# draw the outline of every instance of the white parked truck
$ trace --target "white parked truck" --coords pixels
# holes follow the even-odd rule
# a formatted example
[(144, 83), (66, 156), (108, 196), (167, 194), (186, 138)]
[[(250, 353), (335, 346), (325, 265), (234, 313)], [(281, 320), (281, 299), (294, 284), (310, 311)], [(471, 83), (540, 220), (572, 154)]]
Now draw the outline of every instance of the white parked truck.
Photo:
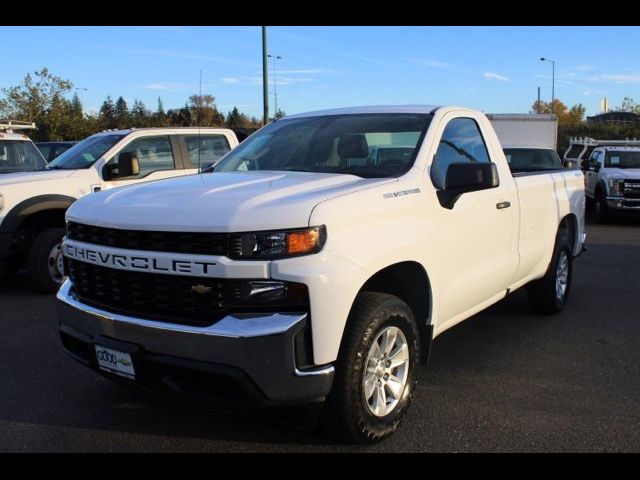
[(43, 169), (47, 163), (43, 156), (29, 137), (19, 132), (26, 130), (31, 130), (36, 129), (36, 125), (32, 122), (10, 121), (0, 121), (0, 179), (3, 178), (3, 174), (39, 170)]
[(585, 191), (587, 198), (593, 202), (594, 215), (597, 222), (606, 222), (613, 213), (623, 213), (640, 214), (640, 146), (633, 147), (627, 146), (595, 146), (589, 158), (582, 163), (585, 176)]
[[(32, 154), (42, 160), (42, 168), (38, 170), (0, 175), (0, 275), (14, 271), (25, 265), (34, 287), (46, 293), (55, 293), (63, 280), (61, 245), (65, 224), (64, 215), (67, 208), (77, 199), (92, 192), (166, 178), (197, 173), (199, 168), (215, 162), (239, 143), (232, 130), (212, 128), (145, 128), (107, 131), (94, 135), (75, 145), (47, 165), (35, 146), (29, 141)], [(4, 143), (0, 137), (0, 155)]]
[[(67, 213), (67, 233), (63, 248), (68, 276), (57, 295), (59, 327), (64, 350), (73, 358), (112, 379), (190, 396), (274, 404), (323, 403), (322, 423), (330, 432), (349, 441), (372, 443), (396, 430), (413, 396), (421, 363), (427, 360), (432, 338), (526, 285), (532, 307), (540, 313), (557, 313), (564, 308), (570, 292), (573, 259), (581, 252), (584, 240), (584, 182), (581, 170), (542, 171), (512, 174), (491, 124), (483, 113), (460, 107), (388, 106), (338, 109), (290, 116), (268, 124), (227, 155), (209, 173), (97, 193), (74, 203)], [(386, 153), (370, 162), (371, 151)]]

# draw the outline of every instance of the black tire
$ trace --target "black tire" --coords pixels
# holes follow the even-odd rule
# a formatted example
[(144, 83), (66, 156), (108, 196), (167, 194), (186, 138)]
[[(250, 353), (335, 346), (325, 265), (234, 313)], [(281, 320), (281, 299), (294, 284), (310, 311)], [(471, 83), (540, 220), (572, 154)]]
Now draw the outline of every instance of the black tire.
[[(358, 295), (350, 314), (343, 338), (337, 363), (333, 388), (325, 404), (321, 418), (321, 424), (328, 433), (344, 441), (351, 443), (374, 443), (392, 434), (400, 424), (409, 406), (417, 384), (421, 353), (418, 328), (413, 313), (406, 303), (394, 296), (375, 292), (363, 292)], [(405, 385), (394, 408), (384, 416), (375, 416), (370, 410), (365, 399), (363, 382), (368, 352), (379, 333), (389, 327), (397, 327), (404, 335), (409, 352), (409, 364)]]
[[(540, 314), (550, 315), (558, 313), (565, 307), (569, 296), (572, 277), (572, 254), (568, 239), (567, 230), (562, 228), (558, 234), (551, 261), (544, 277), (531, 283), (527, 290), (529, 303), (533, 311)], [(567, 273), (566, 287), (561, 295), (557, 290), (556, 281), (559, 275), (559, 265), (563, 258), (566, 259)]]
[(600, 189), (596, 194), (593, 208), (595, 221), (598, 223), (607, 223), (610, 219), (610, 212), (608, 207), (606, 197)]
[(62, 278), (54, 278), (49, 271), (50, 259), (50, 254), (53, 248), (60, 244), (65, 233), (65, 228), (51, 228), (38, 235), (29, 250), (28, 258), (27, 271), (32, 284), (35, 289), (43, 293), (55, 293), (60, 286)]

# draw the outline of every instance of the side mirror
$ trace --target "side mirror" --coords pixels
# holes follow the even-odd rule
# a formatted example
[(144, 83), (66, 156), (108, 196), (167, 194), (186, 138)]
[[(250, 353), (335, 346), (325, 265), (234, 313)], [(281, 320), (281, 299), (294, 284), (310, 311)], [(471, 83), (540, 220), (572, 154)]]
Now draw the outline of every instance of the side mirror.
[(118, 157), (117, 167), (118, 171), (117, 177), (122, 178), (139, 175), (140, 171), (139, 162), (138, 158), (131, 152), (121, 152)]
[(578, 163), (574, 160), (565, 159), (563, 163), (563, 168), (568, 169), (575, 169), (578, 167)]
[(598, 173), (601, 168), (600, 164), (595, 164), (592, 168), (593, 171)]
[(199, 170), (199, 173), (205, 173), (213, 171), (213, 169), (215, 162), (204, 162), (206, 163), (202, 163)]
[(450, 164), (447, 170), (445, 180), (445, 188), (437, 192), (440, 203), (445, 208), (452, 209), (458, 199), (462, 194), (470, 192), (494, 188), (499, 187), (499, 179), (497, 170), (497, 166), (493, 163), (454, 163)]

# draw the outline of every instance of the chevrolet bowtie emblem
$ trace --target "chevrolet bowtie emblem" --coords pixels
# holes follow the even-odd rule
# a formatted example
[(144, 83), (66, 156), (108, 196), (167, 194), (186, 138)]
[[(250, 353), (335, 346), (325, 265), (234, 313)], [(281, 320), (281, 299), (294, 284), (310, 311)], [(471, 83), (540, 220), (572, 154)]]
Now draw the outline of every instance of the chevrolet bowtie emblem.
[(198, 285), (191, 286), (191, 291), (198, 294), (203, 294), (208, 293), (212, 291), (212, 287), (210, 287), (203, 285), (200, 284)]

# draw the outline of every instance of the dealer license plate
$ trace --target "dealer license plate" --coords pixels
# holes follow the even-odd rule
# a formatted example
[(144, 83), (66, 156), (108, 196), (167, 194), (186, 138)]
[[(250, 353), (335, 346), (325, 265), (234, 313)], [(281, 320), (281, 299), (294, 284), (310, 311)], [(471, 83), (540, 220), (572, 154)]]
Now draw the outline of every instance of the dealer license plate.
[(135, 372), (131, 356), (129, 353), (124, 352), (104, 347), (99, 345), (95, 345), (96, 356), (98, 363), (100, 369), (104, 371), (130, 379), (135, 379)]

